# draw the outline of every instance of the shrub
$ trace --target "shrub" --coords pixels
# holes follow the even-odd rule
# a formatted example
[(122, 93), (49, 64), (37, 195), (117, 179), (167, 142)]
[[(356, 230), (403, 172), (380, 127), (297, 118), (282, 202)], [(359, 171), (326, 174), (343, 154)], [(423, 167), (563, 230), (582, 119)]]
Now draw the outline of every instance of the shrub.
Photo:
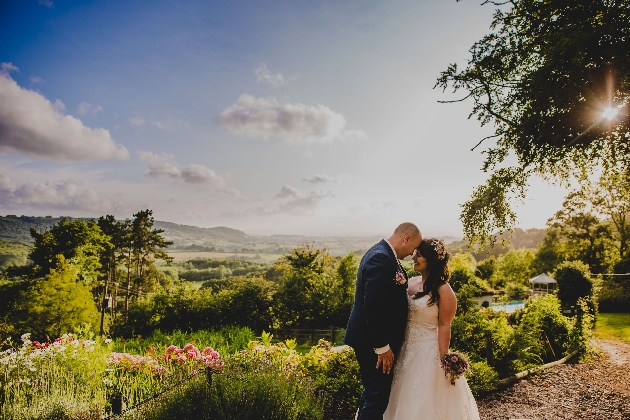
[(544, 363), (550, 362), (559, 359), (570, 348), (568, 337), (572, 326), (569, 320), (561, 314), (560, 302), (554, 295), (545, 295), (529, 299), (523, 312), (520, 323), (516, 330), (513, 351), (514, 357), (513, 370), (520, 371)]
[(494, 390), (499, 376), (496, 370), (491, 367), (484, 361), (470, 362), (470, 369), (466, 374), (466, 378), (472, 392), (475, 396), (479, 396), (485, 394)]
[(329, 350), (330, 354), (325, 362), (320, 365), (313, 373), (316, 388), (322, 396), (322, 407), (325, 418), (334, 418), (339, 419), (352, 418), (357, 406), (363, 387), (360, 378), (359, 366), (353, 350), (349, 348), (345, 348), (340, 351)]
[(589, 267), (585, 264), (579, 261), (570, 261), (560, 264), (556, 269), (553, 276), (558, 284), (558, 297), (564, 306), (568, 307), (576, 305), (579, 298), (592, 296), (593, 288), (593, 282), (589, 273)]

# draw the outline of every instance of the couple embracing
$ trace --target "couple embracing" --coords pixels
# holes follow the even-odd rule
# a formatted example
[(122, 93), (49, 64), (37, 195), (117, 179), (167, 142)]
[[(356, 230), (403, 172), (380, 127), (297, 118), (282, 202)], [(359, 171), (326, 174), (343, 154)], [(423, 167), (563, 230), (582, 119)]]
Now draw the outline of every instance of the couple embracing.
[[(450, 337), (450, 326), (456, 311), (456, 297), (448, 283), (450, 276), (448, 265), (450, 255), (440, 239), (422, 239), (419, 229), (413, 223), (404, 223), (398, 226), (391, 237), (376, 244), (363, 256), (358, 271), (354, 305), (349, 320), (344, 341), (354, 349), (359, 364), (364, 390), (359, 401), (357, 420), (419, 420), (423, 419), (478, 420), (479, 416), (475, 401), (464, 377), (458, 378), (453, 386), (442, 370), (439, 360), (449, 351)], [(421, 276), (409, 278), (399, 261), (410, 255), (413, 259), (414, 269)]]

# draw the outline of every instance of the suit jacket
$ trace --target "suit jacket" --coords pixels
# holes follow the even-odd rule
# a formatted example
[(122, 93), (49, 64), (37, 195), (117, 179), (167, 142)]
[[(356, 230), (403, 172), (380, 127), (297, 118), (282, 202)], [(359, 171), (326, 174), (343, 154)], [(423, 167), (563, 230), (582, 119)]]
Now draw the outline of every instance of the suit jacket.
[(397, 271), (403, 271), (392, 250), (386, 241), (382, 240), (369, 249), (362, 259), (358, 270), (354, 303), (345, 334), (344, 343), (354, 348), (372, 349), (382, 347), (388, 344), (395, 354), (400, 350), (404, 338), (408, 314), (407, 285), (396, 284), (395, 277)]

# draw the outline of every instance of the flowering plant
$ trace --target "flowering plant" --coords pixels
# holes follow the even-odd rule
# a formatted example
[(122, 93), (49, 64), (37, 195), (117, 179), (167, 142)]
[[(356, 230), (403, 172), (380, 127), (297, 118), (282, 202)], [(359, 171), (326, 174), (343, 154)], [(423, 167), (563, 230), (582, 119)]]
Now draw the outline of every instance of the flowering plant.
[(406, 277), (405, 276), (401, 271), (397, 271), (395, 275), (394, 281), (399, 285), (404, 285), (407, 281)]
[(433, 247), (437, 255), (437, 260), (441, 260), (447, 257), (447, 252), (445, 248), (444, 243), (442, 240), (437, 239), (430, 242)]
[(445, 377), (449, 379), (452, 385), (455, 385), (456, 380), (466, 372), (470, 367), (470, 366), (464, 355), (458, 352), (448, 352), (440, 359), (441, 366), (445, 373)]

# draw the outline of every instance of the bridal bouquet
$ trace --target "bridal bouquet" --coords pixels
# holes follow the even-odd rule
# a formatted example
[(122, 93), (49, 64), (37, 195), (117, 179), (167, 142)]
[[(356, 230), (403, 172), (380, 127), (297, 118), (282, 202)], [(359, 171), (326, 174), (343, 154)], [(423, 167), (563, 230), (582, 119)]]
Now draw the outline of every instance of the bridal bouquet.
[(454, 386), (457, 379), (465, 373), (470, 367), (468, 362), (465, 357), (461, 353), (455, 352), (447, 352), (441, 359), (441, 366), (445, 373), (445, 377), (450, 379), (451, 384)]

